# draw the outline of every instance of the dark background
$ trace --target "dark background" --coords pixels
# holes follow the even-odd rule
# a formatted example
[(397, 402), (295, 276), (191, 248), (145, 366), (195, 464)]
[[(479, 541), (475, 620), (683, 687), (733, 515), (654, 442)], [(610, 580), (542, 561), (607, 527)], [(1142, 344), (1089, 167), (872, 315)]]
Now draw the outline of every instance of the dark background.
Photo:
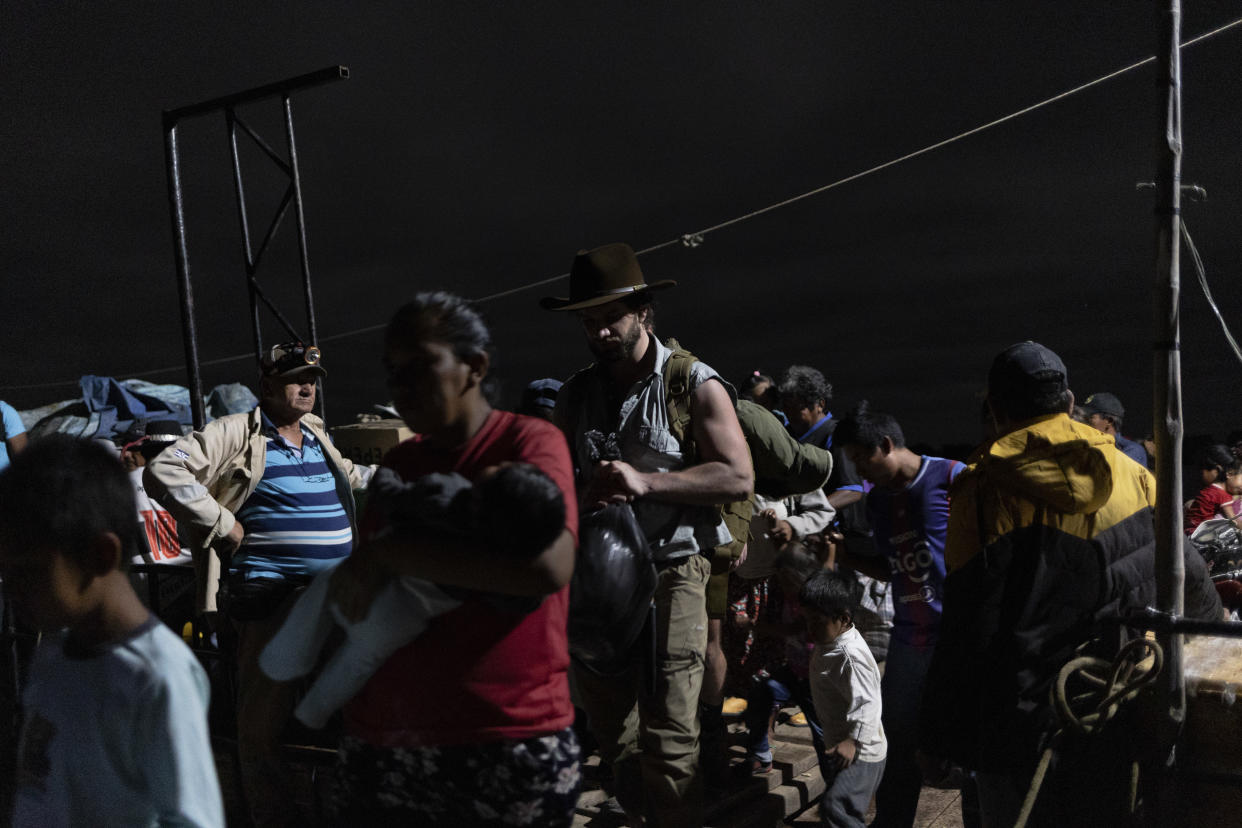
[[(294, 106), (330, 420), (339, 423), (385, 399), (377, 331), (394, 308), (416, 290), (445, 287), (476, 299), (565, 273), (577, 249), (623, 239), (640, 249), (709, 227), (976, 127), (1156, 53), (1156, 3), (1041, 2), (366, 3), (4, 3), (0, 8), (0, 96), (6, 184), (0, 208), (6, 359), (0, 393), (20, 409), (74, 396), (80, 373), (185, 383), (183, 356), (159, 112), (339, 63), (350, 67), (352, 79), (296, 94)], [(1152, 285), (1155, 279), (1153, 197), (1134, 188), (1154, 175), (1159, 123), (1154, 63), (1021, 118), (791, 206), (707, 235), (700, 248), (667, 247), (642, 259), (649, 279), (679, 279), (658, 310), (659, 333), (676, 337), (731, 379), (801, 361), (821, 368), (837, 388), (837, 411), (863, 396), (896, 415), (915, 442), (974, 442), (986, 367), (995, 352), (1017, 339), (1036, 338), (1061, 353), (1077, 393), (1112, 390), (1130, 407), (1125, 432), (1138, 437), (1150, 429)], [(1239, 320), (1238, 270), (1242, 255), (1242, 31), (1242, 26), (1184, 50), (1185, 180), (1206, 186), (1210, 199), (1184, 210), (1226, 319)], [(204, 361), (252, 352), (223, 115), (182, 125), (189, 238)], [(537, 309), (538, 297), (567, 291), (564, 280), (485, 302), (509, 401), (534, 376), (564, 376), (589, 360), (574, 320)], [(1183, 361), (1187, 431), (1218, 435), (1241, 426), (1237, 370), (1185, 256), (1183, 263)], [(301, 320), (291, 222), (271, 250), (261, 278), (290, 314)], [(284, 185), (243, 145), (254, 225), (259, 234)], [(1242, 17), (1237, 2), (1186, 2), (1183, 40)], [(275, 146), (284, 147), (277, 100), (241, 111)], [(204, 385), (255, 378), (252, 360), (205, 367)]]

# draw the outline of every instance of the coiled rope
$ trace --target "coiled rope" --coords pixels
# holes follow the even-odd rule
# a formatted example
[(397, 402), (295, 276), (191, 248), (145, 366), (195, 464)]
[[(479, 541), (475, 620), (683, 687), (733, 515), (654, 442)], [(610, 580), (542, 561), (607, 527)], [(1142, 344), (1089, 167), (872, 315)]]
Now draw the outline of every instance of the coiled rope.
[[(1086, 656), (1074, 658), (1062, 667), (1050, 692), (1052, 706), (1061, 724), (1043, 753), (1014, 828), (1025, 828), (1033, 809), (1053, 756), (1066, 732), (1088, 736), (1095, 733), (1116, 716), (1122, 705), (1138, 696), (1142, 689), (1154, 681), (1162, 669), (1164, 656), (1161, 646), (1154, 639), (1138, 638), (1127, 643), (1112, 661)], [(1137, 794), (1138, 768), (1137, 762), (1131, 766), (1130, 809), (1134, 810)], [(1069, 689), (1071, 679), (1085, 683), (1089, 688), (1071, 696)]]

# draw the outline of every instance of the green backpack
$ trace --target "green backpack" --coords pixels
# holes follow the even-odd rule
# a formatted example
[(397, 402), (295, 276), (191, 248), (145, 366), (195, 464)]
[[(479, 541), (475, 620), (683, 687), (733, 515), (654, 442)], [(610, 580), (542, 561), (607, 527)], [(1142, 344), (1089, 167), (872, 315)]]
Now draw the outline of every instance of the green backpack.
[[(797, 442), (770, 411), (749, 400), (739, 400), (736, 404), (737, 418), (747, 442), (755, 477), (754, 491), (773, 498), (805, 493), (824, 486), (832, 469), (831, 453), (817, 447)], [(664, 343), (672, 352), (663, 374), (670, 431), (681, 445), (686, 464), (692, 466), (696, 454), (691, 428), (690, 376), (696, 357), (672, 337)], [(715, 548), (712, 558), (713, 574), (725, 572), (742, 553), (750, 538), (750, 522), (754, 513), (753, 495), (748, 499), (719, 505), (721, 515), (732, 540)]]

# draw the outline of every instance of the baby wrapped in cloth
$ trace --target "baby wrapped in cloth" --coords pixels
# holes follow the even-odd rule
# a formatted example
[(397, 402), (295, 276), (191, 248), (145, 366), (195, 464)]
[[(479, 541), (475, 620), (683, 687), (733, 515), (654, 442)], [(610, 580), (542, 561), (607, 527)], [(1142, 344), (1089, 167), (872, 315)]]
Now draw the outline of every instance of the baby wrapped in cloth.
[[(282, 627), (260, 655), (261, 670), (276, 681), (288, 681), (311, 673), (333, 628), (340, 626), (346, 636), (295, 710), (296, 717), (310, 727), (321, 728), (334, 712), (355, 696), (390, 655), (423, 632), (432, 618), (454, 609), (471, 590), (441, 586), (421, 578), (403, 575), (378, 592), (365, 618), (352, 623), (326, 598), (335, 567), (319, 574), (299, 598)], [(531, 464), (512, 463), (487, 469), (474, 484), (459, 474), (430, 474), (406, 483), (392, 469), (379, 468), (367, 489), (370, 506), (386, 518), (383, 534), (407, 535), (429, 534), (452, 538), (473, 538), (518, 557), (535, 557), (554, 541), (564, 528), (565, 512), (562, 496), (554, 482)], [(542, 599), (486, 593), (487, 599), (502, 608), (524, 613), (534, 610)]]

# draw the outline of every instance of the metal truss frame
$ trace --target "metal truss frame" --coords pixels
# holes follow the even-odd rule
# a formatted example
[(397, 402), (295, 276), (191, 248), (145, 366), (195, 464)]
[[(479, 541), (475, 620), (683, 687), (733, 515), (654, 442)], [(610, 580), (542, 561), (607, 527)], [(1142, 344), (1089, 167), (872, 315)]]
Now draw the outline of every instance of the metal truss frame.
[[(181, 123), (190, 118), (224, 112), (232, 164), (239, 223), (241, 227), (245, 277), (248, 291), (256, 364), (264, 350), (260, 313), (260, 304), (268, 309), (292, 339), (317, 344), (317, 333), (302, 192), (292, 112), (291, 97), (294, 92), (350, 77), (346, 66), (334, 66), (259, 87), (163, 112), (163, 125), (170, 206), (191, 409), (196, 430), (206, 425), (202, 386), (184, 202), (178, 132)], [(267, 249), (292, 205), (295, 219), (308, 337), (302, 337), (290, 321), (265, 294), (256, 275)], [(252, 232), (238, 145), (239, 133), (249, 138), (290, 181), (281, 200), (256, 249)], [(280, 96), (287, 144), (287, 157), (278, 152), (237, 114), (238, 106)], [(318, 400), (322, 412), (322, 390)]]

